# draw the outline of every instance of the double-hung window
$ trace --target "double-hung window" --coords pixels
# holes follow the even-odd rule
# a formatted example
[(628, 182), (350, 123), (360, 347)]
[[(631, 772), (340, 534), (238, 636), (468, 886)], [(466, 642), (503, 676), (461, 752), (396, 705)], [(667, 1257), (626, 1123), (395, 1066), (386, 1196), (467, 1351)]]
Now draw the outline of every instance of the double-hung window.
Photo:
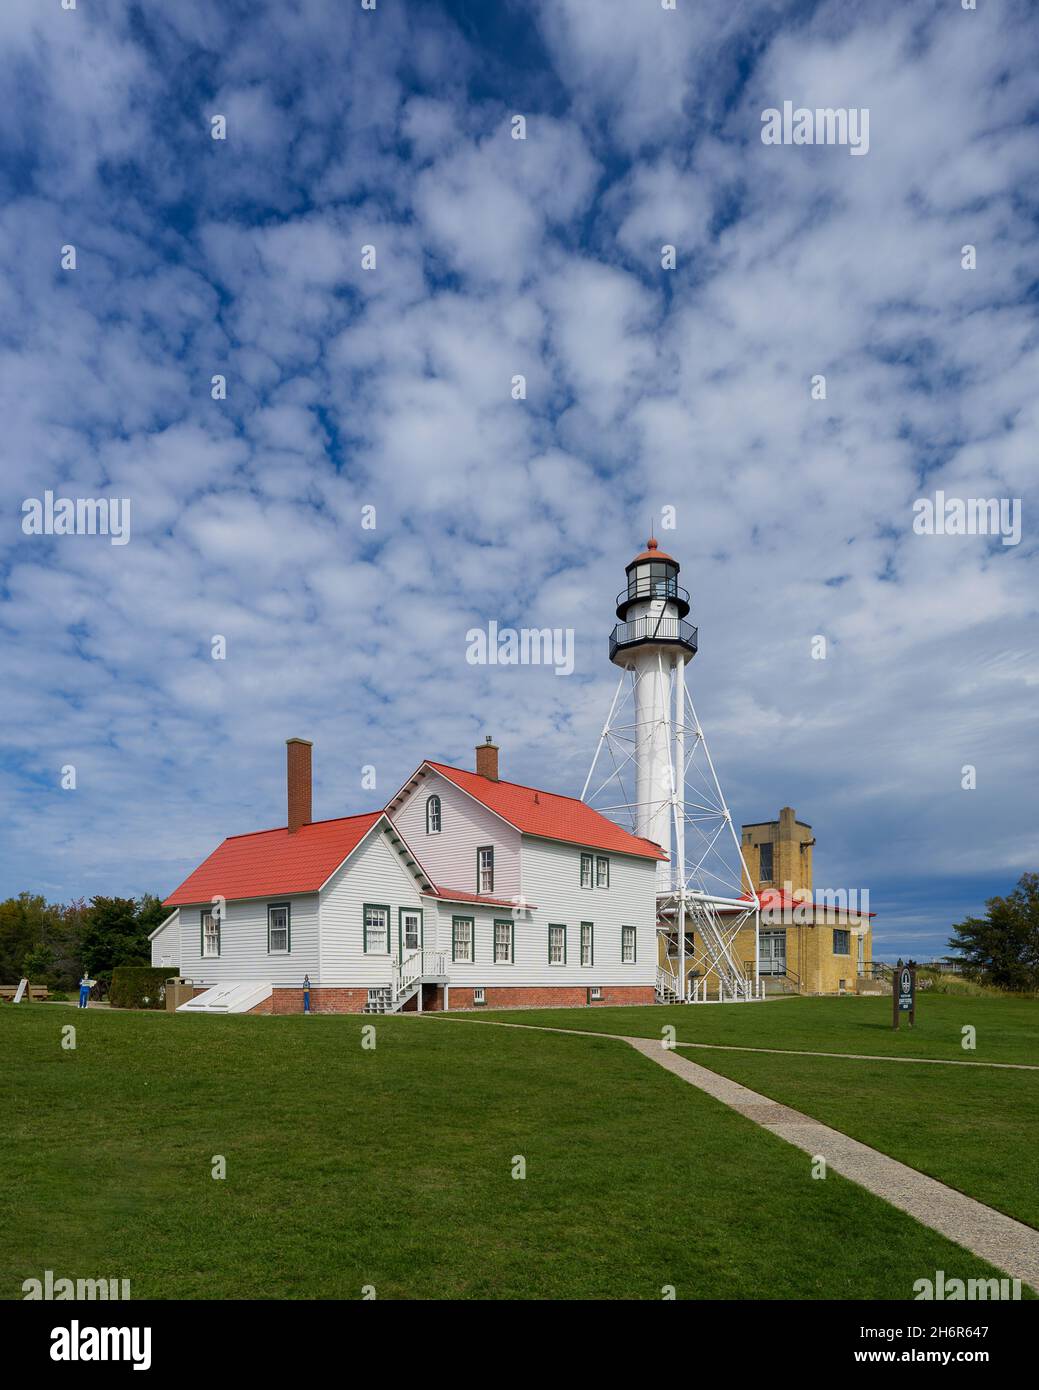
[(494, 846), (485, 846), (477, 849), (477, 892), (483, 894), (494, 892)]
[(365, 904), (363, 911), (364, 953), (390, 954), (390, 907), (383, 905)]
[(596, 884), (598, 888), (609, 889), (609, 860), (605, 857), (597, 857), (596, 862)]
[(438, 795), (430, 795), (426, 803), (426, 834), (440, 834), (442, 826), (442, 811), (441, 800)]
[(548, 962), (550, 966), (560, 966), (566, 964), (566, 925), (548, 925)]
[(594, 965), (594, 927), (592, 922), (582, 922), (580, 926), (580, 937), (581, 967), (590, 967)]
[(290, 910), (288, 904), (270, 904), (268, 908), (268, 954), (287, 954), (290, 950)]
[(593, 886), (593, 856), (590, 854), (582, 853), (580, 857), (580, 887), (583, 889), (591, 889)]
[(636, 929), (632, 926), (622, 926), (622, 936), (621, 947), (622, 963), (636, 963)]
[(494, 925), (494, 963), (513, 963), (513, 924), (511, 920), (495, 920)]
[(464, 963), (472, 963), (474, 959), (474, 922), (472, 918), (462, 917), (454, 917), (452, 921), (452, 961)]
[(220, 956), (220, 923), (218, 914), (212, 910), (206, 909), (201, 912), (201, 953), (203, 958), (214, 958)]

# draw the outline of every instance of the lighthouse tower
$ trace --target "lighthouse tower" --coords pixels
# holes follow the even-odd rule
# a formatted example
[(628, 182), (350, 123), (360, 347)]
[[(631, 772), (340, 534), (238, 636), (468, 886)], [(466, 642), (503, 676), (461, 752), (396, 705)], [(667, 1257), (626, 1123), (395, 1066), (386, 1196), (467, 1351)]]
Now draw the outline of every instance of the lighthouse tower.
[(745, 886), (752, 883), (689, 691), (686, 668), (698, 651), (698, 629), (686, 620), (690, 610), (690, 593), (678, 583), (680, 564), (650, 537), (644, 550), (626, 566), (626, 583), (616, 599), (617, 622), (609, 639), (609, 658), (620, 670), (619, 681), (581, 798), (635, 833), (660, 845), (670, 857), (657, 868), (658, 932), (661, 938), (658, 997), (665, 999), (749, 999), (758, 997), (758, 900)]
[[(697, 629), (684, 621), (690, 608), (688, 591), (678, 585), (679, 562), (659, 549), (657, 539), (650, 537), (646, 549), (626, 566), (627, 584), (617, 597), (617, 624), (610, 638), (610, 659), (623, 670), (633, 672), (635, 712), (635, 832), (671, 851), (675, 771), (672, 760), (673, 724), (673, 687), (684, 689), (685, 665), (697, 652)], [(665, 891), (672, 885), (672, 864), (658, 864), (658, 891)]]

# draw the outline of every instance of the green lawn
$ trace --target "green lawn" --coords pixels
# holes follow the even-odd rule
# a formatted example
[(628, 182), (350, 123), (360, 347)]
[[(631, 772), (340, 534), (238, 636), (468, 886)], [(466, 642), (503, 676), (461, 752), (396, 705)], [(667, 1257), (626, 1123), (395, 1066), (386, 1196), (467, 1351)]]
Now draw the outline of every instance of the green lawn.
[[(213, 1018), (88, 1011), (43, 1005), (0, 1008), (0, 1296), (17, 1298), (27, 1277), (128, 1277), (136, 1298), (357, 1298), (369, 1283), (381, 1298), (660, 1298), (663, 1285), (674, 1285), (680, 1298), (907, 1298), (916, 1277), (993, 1277), (982, 1262), (836, 1175), (813, 1182), (807, 1157), (617, 1042), (416, 1019), (378, 1019), (376, 1051), (362, 1051), (360, 1018)], [(61, 1028), (71, 1023), (79, 1030), (75, 1052), (60, 1048)], [(226, 1156), (227, 1179), (210, 1177), (212, 1156)], [(511, 1177), (514, 1155), (527, 1160), (526, 1180)]]
[(793, 1107), (1039, 1229), (1039, 1073), (940, 1067), (894, 1067), (889, 1063), (690, 1049), (686, 1054), (700, 1064)]
[[(653, 1006), (644, 1007), (479, 1011), (480, 1018), (645, 1037), (660, 1037), (663, 1025), (674, 1024), (680, 1041), (886, 1055), (925, 1056), (945, 1059), (1039, 1064), (1039, 1000), (1011, 998), (968, 998), (920, 993), (915, 1028), (904, 1025), (897, 1033), (891, 1028), (892, 1007), (890, 997), (791, 998), (748, 1004)], [(976, 1050), (964, 1050), (962, 1028), (969, 1025), (976, 1029)]]

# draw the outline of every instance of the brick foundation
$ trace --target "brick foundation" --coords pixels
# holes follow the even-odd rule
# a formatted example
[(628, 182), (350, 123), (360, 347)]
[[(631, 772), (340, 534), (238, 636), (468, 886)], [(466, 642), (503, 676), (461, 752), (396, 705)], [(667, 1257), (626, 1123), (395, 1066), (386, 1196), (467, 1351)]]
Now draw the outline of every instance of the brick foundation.
[[(471, 987), (448, 986), (448, 1001), (450, 1010), (529, 1008), (565, 1008), (589, 1006), (588, 989), (582, 986), (485, 987), (485, 1005), (475, 1005), (473, 1001), (474, 991)], [(654, 986), (618, 986), (602, 985), (600, 998), (591, 1007), (653, 1004), (655, 1000)], [(424, 1008), (430, 1010), (443, 1010), (443, 987), (436, 986), (432, 1002), (424, 999)]]
[[(311, 991), (311, 1012), (317, 1014), (359, 1013), (363, 1011), (368, 999), (367, 987), (314, 987)], [(303, 993), (301, 988), (275, 989), (269, 998), (249, 1011), (250, 1014), (273, 1014), (282, 1015), (303, 1013)]]
[[(485, 987), (485, 1005), (475, 1005), (473, 987), (449, 986), (449, 1004), (452, 1011), (464, 1010), (526, 1008), (571, 1008), (588, 1006), (588, 988), (583, 986)], [(314, 987), (311, 992), (311, 1011), (316, 1014), (362, 1013), (368, 1000), (367, 987)], [(303, 1014), (302, 990), (298, 988), (275, 988), (269, 998), (248, 1011), (251, 1015), (274, 1015)], [(590, 1007), (654, 1004), (655, 996), (653, 986), (618, 986), (602, 985), (602, 997)], [(443, 986), (426, 984), (423, 988), (423, 1011), (440, 1011), (444, 1009)], [(417, 1008), (417, 997), (405, 1003), (403, 1011), (414, 1012)], [(195, 988), (194, 996), (206, 992), (201, 988)]]

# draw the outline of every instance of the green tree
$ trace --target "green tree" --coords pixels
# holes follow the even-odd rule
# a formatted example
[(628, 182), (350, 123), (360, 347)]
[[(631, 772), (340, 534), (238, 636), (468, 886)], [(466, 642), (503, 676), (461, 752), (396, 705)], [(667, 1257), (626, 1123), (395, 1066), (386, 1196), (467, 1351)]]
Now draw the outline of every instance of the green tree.
[(1039, 873), (1025, 873), (1009, 896), (987, 899), (985, 917), (970, 917), (952, 927), (954, 935), (948, 943), (964, 962), (964, 974), (969, 978), (1010, 990), (1033, 990), (1039, 988)]
[(83, 967), (91, 976), (109, 978), (114, 966), (150, 964), (150, 950), (148, 932), (139, 917), (139, 906), (135, 899), (99, 896), (93, 898), (83, 917), (83, 927), (79, 943), (79, 955)]
[(15, 897), (0, 903), (0, 983), (8, 984), (17, 983), (22, 977), (25, 958), (36, 948), (42, 945), (52, 945), (54, 936), (61, 933), (60, 910), (48, 904), (43, 896), (24, 892)]

